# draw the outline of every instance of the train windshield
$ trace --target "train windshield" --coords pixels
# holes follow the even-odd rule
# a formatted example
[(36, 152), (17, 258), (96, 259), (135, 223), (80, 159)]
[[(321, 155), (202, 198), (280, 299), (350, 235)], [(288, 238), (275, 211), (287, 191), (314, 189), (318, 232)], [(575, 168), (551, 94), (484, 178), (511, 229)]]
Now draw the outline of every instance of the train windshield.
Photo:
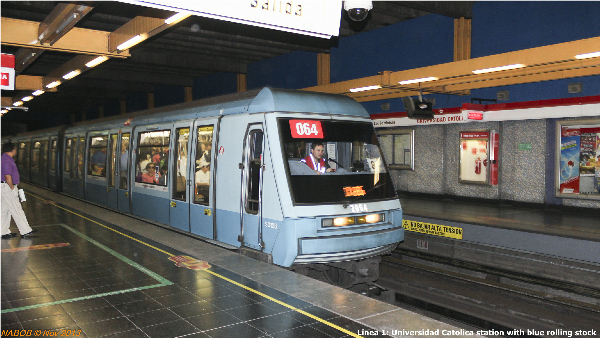
[(367, 122), (358, 122), (327, 120), (279, 118), (278, 122), (283, 146), (284, 158), (287, 163), (288, 176), (290, 179), (291, 193), (295, 204), (352, 203), (394, 198), (396, 197), (389, 173), (384, 163), (376, 134), (372, 124)]

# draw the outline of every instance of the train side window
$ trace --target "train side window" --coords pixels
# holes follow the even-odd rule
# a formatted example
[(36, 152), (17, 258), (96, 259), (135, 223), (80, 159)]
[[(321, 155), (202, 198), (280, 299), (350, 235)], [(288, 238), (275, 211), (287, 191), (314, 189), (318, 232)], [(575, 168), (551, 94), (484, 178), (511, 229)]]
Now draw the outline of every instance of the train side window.
[(56, 139), (52, 139), (51, 142), (51, 146), (50, 157), (51, 155), (50, 162), (50, 167), (51, 171), (55, 171), (56, 169), (56, 159), (57, 145), (57, 141)]
[(106, 175), (106, 168), (107, 150), (108, 136), (94, 136), (90, 138), (90, 143), (88, 148), (89, 162), (88, 160), (89, 165), (87, 174), (89, 175), (103, 177)]
[[(186, 201), (186, 180), (188, 152), (188, 144), (190, 128), (177, 128), (177, 134), (175, 160), (173, 164), (173, 168), (171, 171), (173, 179), (173, 199), (184, 201)], [(161, 179), (167, 180), (166, 171), (163, 176), (163, 173), (161, 169)]]
[(197, 132), (197, 137), (195, 165), (194, 185), (195, 189), (194, 196), (194, 203), (208, 205), (210, 200), (210, 180), (211, 176), (210, 171), (211, 156), (213, 139), (213, 126), (199, 126)]
[(20, 143), (18, 151), (17, 160), (17, 164), (22, 167), (24, 164), (24, 159), (26, 143)]
[(32, 156), (31, 167), (33, 169), (39, 169), (40, 154), (41, 142), (35, 140), (32, 152)]
[(121, 137), (121, 150), (119, 167), (120, 173), (120, 183), (119, 185), (120, 189), (127, 189), (128, 184), (129, 170), (128, 172), (129, 164), (129, 153), (130, 137), (130, 133), (123, 133)]
[(116, 134), (111, 134), (110, 137), (110, 152), (109, 156), (110, 160), (109, 162), (108, 185), (110, 187), (115, 187), (116, 175), (116, 167), (117, 145), (118, 135)]
[(246, 210), (248, 213), (257, 214), (259, 209), (259, 189), (262, 157), (263, 141), (263, 132), (257, 130), (251, 132), (249, 136), (250, 144), (250, 152), (248, 160), (247, 192), (248, 194), (246, 200)]
[(158, 131), (140, 132), (139, 136), (137, 152), (136, 178), (136, 182), (159, 185), (166, 186), (168, 181), (164, 179), (160, 181), (161, 175), (160, 170), (165, 167), (168, 168), (169, 144), (170, 130)]
[(84, 164), (83, 162), (84, 158), (84, 151), (85, 139), (84, 137), (80, 137), (77, 146), (77, 154), (76, 161), (77, 165), (76, 180), (81, 181), (83, 180)]

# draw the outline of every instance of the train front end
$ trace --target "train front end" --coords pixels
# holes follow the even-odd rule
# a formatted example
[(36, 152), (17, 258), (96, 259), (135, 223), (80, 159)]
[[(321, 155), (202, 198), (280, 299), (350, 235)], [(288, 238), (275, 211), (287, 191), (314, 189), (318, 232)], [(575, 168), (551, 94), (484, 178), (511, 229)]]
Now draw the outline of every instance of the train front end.
[(291, 266), (299, 270), (310, 268), (321, 270), (333, 283), (347, 287), (359, 283), (370, 283), (378, 278), (380, 256), (393, 250), (404, 238), (402, 223), (402, 210), (381, 152), (375, 131), (369, 119), (357, 117), (305, 115), (294, 115), (288, 114), (274, 117), (279, 134), (279, 142), (271, 142), (272, 152), (276, 151), (275, 143), (281, 148), (285, 179), (277, 182), (283, 213), (283, 225), (273, 248), (273, 263), (284, 266)]

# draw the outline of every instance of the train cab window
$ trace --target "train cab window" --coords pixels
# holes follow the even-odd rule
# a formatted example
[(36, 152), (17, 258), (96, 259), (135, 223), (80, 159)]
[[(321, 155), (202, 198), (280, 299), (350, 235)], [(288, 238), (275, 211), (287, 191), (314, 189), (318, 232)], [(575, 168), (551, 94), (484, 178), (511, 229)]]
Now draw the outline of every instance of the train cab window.
[(210, 177), (211, 179), (210, 167), (212, 156), (213, 130), (213, 126), (200, 126), (197, 131), (197, 141), (196, 150), (194, 184), (195, 189), (194, 194), (194, 203), (208, 205), (210, 200)]
[(54, 172), (56, 169), (56, 165), (57, 145), (57, 141), (56, 139), (52, 139), (51, 142), (50, 161), (50, 170)]
[(84, 137), (80, 137), (77, 143), (76, 170), (77, 168), (76, 175), (76, 180), (81, 181), (83, 180), (84, 166), (84, 151), (85, 139)]
[[(186, 179), (188, 156), (188, 144), (190, 128), (177, 128), (177, 134), (175, 160), (173, 164), (173, 170), (171, 170), (173, 182), (172, 198), (177, 200), (186, 201)], [(161, 171), (161, 179), (168, 179), (165, 166), (164, 174)]]
[(89, 157), (88, 166), (88, 170), (87, 174), (94, 176), (105, 177), (106, 173), (107, 146), (108, 140), (108, 136), (94, 136), (90, 138), (90, 142), (88, 150)]
[(31, 168), (34, 169), (39, 169), (40, 154), (41, 142), (35, 140), (31, 156), (32, 160), (31, 161)]
[[(136, 177), (136, 182), (166, 186), (168, 181), (164, 179), (161, 180), (161, 170), (168, 167), (170, 130), (164, 131), (155, 131), (141, 132), (139, 136), (137, 152)], [(166, 175), (166, 170), (162, 173)]]
[(130, 137), (130, 133), (123, 133), (121, 137), (121, 148), (119, 164), (120, 175), (119, 184), (119, 189), (127, 189), (128, 185), (128, 181), (129, 173), (128, 169), (129, 167), (129, 153)]
[(108, 187), (115, 187), (115, 183), (117, 175), (116, 166), (117, 150), (117, 146), (118, 134), (110, 134), (110, 139), (109, 170), (108, 177)]
[(248, 164), (247, 187), (246, 210), (247, 212), (257, 214), (259, 207), (259, 190), (263, 145), (263, 132), (258, 130), (250, 132), (249, 139), (250, 144), (249, 147), (250, 152), (248, 155)]
[(370, 122), (361, 122), (328, 120), (279, 118), (278, 123), (286, 161), (291, 193), (295, 204), (345, 203), (357, 201), (365, 202), (395, 198), (396, 194), (382, 156), (375, 130)]

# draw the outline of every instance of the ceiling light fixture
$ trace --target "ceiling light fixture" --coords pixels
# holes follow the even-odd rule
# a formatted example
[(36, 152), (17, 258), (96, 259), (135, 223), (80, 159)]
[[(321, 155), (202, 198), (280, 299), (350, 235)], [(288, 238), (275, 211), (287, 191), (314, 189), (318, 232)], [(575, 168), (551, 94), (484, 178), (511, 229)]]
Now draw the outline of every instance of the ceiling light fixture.
[(508, 70), (516, 69), (525, 67), (525, 65), (523, 64), (513, 64), (509, 65), (483, 69), (475, 70), (471, 71), (475, 74), (479, 74), (495, 72), (501, 71)]
[(100, 56), (86, 63), (86, 66), (90, 68), (94, 67), (102, 63), (107, 60), (108, 60), (108, 57), (104, 56)]
[(25, 96), (27, 97), (23, 97), (22, 100), (23, 101), (24, 101), (26, 102), (31, 100), (35, 97), (31, 96)]
[(583, 54), (579, 54), (575, 56), (575, 58), (580, 59), (584, 59), (596, 57), (600, 57), (600, 51), (596, 52), (595, 52)]
[(349, 89), (350, 92), (358, 92), (372, 90), (379, 89), (383, 88), (379, 85), (375, 85), (371, 86), (361, 87)]
[(64, 79), (68, 80), (73, 78), (81, 74), (81, 71), (77, 69), (77, 70), (72, 71), (64, 75), (63, 76)]
[(424, 82), (426, 82), (438, 80), (440, 79), (436, 77), (425, 77), (427, 78), (423, 78), (408, 80), (400, 81), (399, 84), (402, 85), (419, 83)]
[(165, 20), (165, 24), (167, 24), (168, 25), (177, 23), (191, 16), (192, 15), (184, 12), (180, 12), (166, 19)]
[(18, 102), (14, 102), (13, 105), (14, 106), (19, 106), (23, 105), (23, 102), (21, 101), (16, 101)]
[(48, 88), (52, 88), (56, 87), (61, 84), (61, 81), (54, 81), (45, 86)]
[(38, 96), (44, 93), (46, 91), (41, 90), (37, 90), (33, 92), (32, 95), (37, 96)]
[(145, 40), (148, 36), (144, 33), (145, 34), (139, 34), (128, 40), (118, 46), (117, 47), (118, 50), (126, 50), (139, 43)]

